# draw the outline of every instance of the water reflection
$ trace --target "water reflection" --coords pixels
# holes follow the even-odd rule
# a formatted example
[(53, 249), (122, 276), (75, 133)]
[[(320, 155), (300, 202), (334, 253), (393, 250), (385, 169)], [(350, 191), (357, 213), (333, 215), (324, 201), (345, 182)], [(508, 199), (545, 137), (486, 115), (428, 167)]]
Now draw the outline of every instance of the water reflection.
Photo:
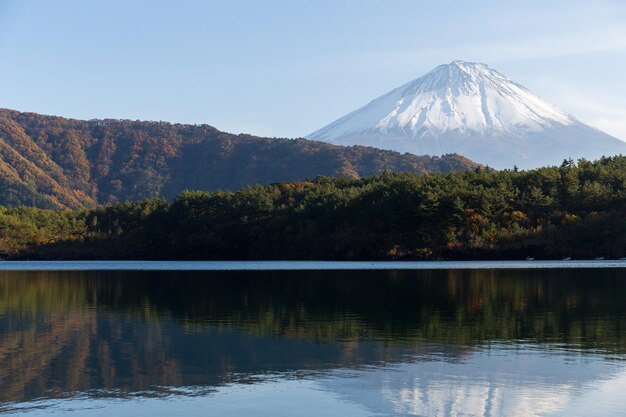
[[(487, 350), (478, 349), (458, 363), (439, 361), (416, 362), (396, 364), (373, 372), (361, 374), (358, 379), (329, 380), (325, 382), (333, 391), (343, 394), (347, 399), (364, 405), (376, 415), (390, 415), (390, 410), (399, 415), (411, 415), (428, 416), (451, 415), (527, 417), (551, 415), (567, 416), (614, 415), (624, 415), (625, 408), (622, 399), (623, 384), (626, 380), (626, 372), (620, 364), (604, 361), (596, 357), (584, 358), (579, 355), (568, 356), (561, 352), (553, 352), (549, 355), (541, 354), (535, 349), (520, 348), (513, 353), (493, 347)], [(602, 394), (611, 390), (615, 395), (609, 396)]]
[[(246, 272), (0, 272), (0, 408), (8, 411), (41, 416), (56, 410), (109, 414), (122, 397), (125, 409), (136, 403), (133, 415), (153, 415), (168, 404), (242, 415), (322, 415), (326, 404), (329, 415), (393, 415), (574, 415), (601, 397), (606, 405), (601, 415), (620, 415), (619, 396), (611, 396), (626, 379), (626, 368), (621, 360), (625, 352), (626, 285), (619, 270), (430, 271)], [(259, 411), (260, 398), (266, 405)]]

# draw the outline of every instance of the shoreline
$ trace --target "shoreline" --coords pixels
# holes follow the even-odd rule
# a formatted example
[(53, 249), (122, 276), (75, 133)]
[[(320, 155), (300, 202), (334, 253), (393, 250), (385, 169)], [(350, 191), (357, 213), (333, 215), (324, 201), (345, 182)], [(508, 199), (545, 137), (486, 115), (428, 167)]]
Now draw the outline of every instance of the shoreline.
[(526, 261), (345, 261), (100, 261), (0, 261), (0, 271), (121, 271), (126, 270), (153, 271), (303, 271), (336, 270), (356, 271), (363, 270), (494, 270), (519, 269), (589, 269), (626, 268), (626, 260), (548, 260)]

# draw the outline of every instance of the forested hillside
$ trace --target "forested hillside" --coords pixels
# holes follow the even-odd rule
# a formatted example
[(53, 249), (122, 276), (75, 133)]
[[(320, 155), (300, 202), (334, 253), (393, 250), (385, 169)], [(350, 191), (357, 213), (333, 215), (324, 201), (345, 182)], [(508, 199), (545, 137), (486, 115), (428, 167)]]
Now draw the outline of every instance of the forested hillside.
[(208, 125), (189, 125), (123, 120), (96, 120), (84, 121), (0, 109), (0, 205), (15, 206), (22, 204), (44, 208), (77, 208), (128, 200), (136, 200), (160, 196), (171, 198), (186, 189), (210, 191), (219, 189), (232, 190), (249, 185), (312, 179), (319, 175), (355, 178), (377, 174), (386, 170), (412, 173), (443, 172), (475, 168), (476, 164), (465, 158), (455, 155), (440, 157), (418, 156), (362, 147), (342, 147), (314, 141), (264, 138), (224, 133)]
[(524, 172), (498, 171), (482, 168), (471, 171), (421, 175), (389, 173), (361, 179), (318, 178), (314, 181), (284, 183), (244, 188), (236, 192), (184, 192), (170, 202), (160, 199), (121, 203), (90, 210), (70, 211), (43, 210), (25, 207), (0, 210), (0, 253), (7, 258), (100, 259), (401, 259), (523, 259), (527, 256), (552, 259), (568, 256), (587, 259), (598, 257), (617, 258), (626, 257), (626, 157), (612, 157), (593, 162), (581, 160), (577, 163), (566, 161), (560, 166)]

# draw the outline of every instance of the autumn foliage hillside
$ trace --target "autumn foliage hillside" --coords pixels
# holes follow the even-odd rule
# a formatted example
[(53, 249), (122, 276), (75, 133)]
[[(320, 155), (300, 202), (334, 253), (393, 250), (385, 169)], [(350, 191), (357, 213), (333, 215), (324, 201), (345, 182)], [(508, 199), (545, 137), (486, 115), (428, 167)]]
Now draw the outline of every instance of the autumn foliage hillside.
[(458, 155), (435, 157), (403, 154), (366, 147), (344, 147), (300, 139), (277, 139), (225, 133), (207, 125), (191, 125), (125, 120), (78, 120), (0, 109), (0, 205), (9, 206), (27, 205), (45, 208), (70, 208), (91, 207), (102, 204), (156, 197), (172, 198), (186, 189), (207, 191), (236, 189), (249, 185), (312, 179), (318, 176), (346, 177), (355, 179), (388, 171), (417, 173), (446, 172), (475, 168), (476, 164)]

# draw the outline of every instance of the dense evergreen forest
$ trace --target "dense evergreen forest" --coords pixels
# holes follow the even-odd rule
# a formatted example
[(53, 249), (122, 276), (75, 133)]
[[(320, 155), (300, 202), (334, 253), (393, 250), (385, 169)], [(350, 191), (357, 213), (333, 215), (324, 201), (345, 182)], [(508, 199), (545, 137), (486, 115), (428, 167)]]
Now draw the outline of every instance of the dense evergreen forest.
[(183, 192), (170, 202), (164, 199), (150, 199), (74, 211), (43, 210), (29, 207), (0, 209), (0, 250), (5, 258), (96, 259), (468, 259), (522, 259), (528, 256), (551, 259), (566, 256), (577, 258), (620, 258), (626, 256), (626, 157), (618, 156), (595, 161), (564, 161), (561, 166), (521, 172), (515, 170), (497, 171), (481, 168), (470, 171), (420, 175), (405, 173), (389, 173), (358, 179), (320, 177), (313, 181), (281, 183), (243, 188), (239, 191)]
[(172, 198), (186, 189), (213, 191), (218, 189), (233, 190), (249, 185), (303, 180), (321, 175), (355, 178), (378, 174), (386, 170), (401, 172), (445, 172), (475, 168), (476, 164), (458, 155), (435, 157), (404, 154), (365, 147), (342, 147), (315, 141), (265, 138), (224, 133), (208, 125), (190, 125), (122, 120), (97, 120), (83, 121), (0, 109), (0, 205), (9, 206), (28, 205), (43, 208), (81, 208), (124, 201), (159, 197)]

